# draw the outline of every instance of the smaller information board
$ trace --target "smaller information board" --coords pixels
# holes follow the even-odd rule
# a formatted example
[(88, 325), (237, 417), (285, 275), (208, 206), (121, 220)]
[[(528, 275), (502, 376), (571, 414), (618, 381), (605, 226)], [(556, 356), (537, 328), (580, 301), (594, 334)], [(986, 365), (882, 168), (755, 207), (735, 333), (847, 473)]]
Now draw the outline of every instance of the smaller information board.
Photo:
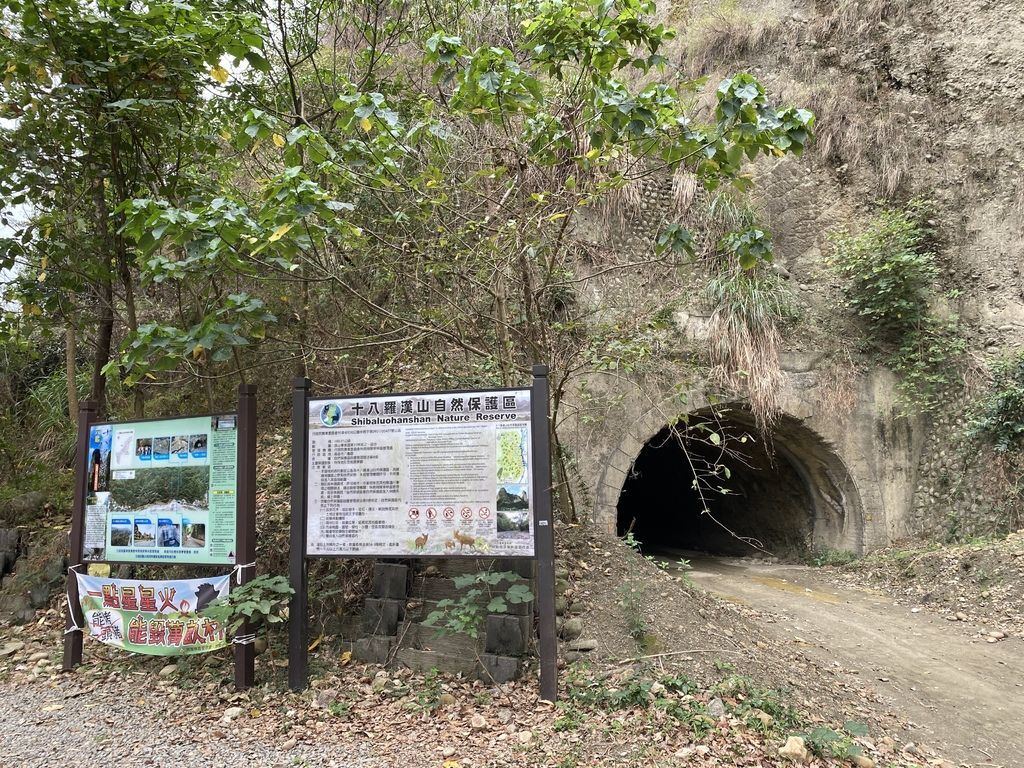
[(89, 431), (82, 561), (149, 562), (204, 564), (234, 564), (236, 555), (237, 461), (237, 417), (233, 414), (175, 419), (91, 425)]
[(306, 542), (307, 556), (345, 556), (469, 555), (534, 556), (534, 508), (532, 478), (530, 389), (519, 389), (312, 400), (308, 404), (308, 496)]

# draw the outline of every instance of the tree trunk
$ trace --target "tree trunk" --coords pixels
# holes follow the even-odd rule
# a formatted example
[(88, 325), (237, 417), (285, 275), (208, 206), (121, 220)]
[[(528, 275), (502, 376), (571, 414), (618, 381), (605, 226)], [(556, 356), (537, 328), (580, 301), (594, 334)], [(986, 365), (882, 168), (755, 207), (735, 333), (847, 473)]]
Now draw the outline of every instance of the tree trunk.
[(113, 286), (115, 265), (114, 261), (115, 257), (113, 245), (111, 241), (110, 224), (103, 179), (98, 177), (93, 180), (92, 197), (102, 242), (103, 271), (98, 292), (98, 324), (95, 354), (93, 364), (92, 387), (91, 397), (96, 402), (98, 415), (101, 419), (106, 413), (106, 380), (103, 369), (110, 360), (113, 330), (115, 320), (114, 309), (114, 293)]
[(66, 359), (67, 401), (70, 420), (76, 420), (79, 408), (77, 388), (77, 343), (76, 332), (73, 325), (70, 321), (66, 323), (65, 353)]
[(98, 414), (101, 418), (106, 412), (106, 380), (103, 369), (110, 360), (113, 327), (114, 323), (113, 300), (113, 288), (108, 278), (100, 287), (100, 298), (99, 317), (95, 352), (94, 356), (91, 391), (91, 397), (97, 404)]

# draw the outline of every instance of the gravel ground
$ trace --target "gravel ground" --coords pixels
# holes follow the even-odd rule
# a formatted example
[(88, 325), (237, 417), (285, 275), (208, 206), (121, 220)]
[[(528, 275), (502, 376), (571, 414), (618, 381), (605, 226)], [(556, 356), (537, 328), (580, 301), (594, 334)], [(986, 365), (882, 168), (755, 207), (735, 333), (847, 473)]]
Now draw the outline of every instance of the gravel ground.
[(174, 766), (178, 768), (214, 768), (245, 765), (268, 766), (330, 766), (340, 768), (384, 768), (390, 764), (370, 756), (365, 746), (324, 743), (293, 743), (262, 731), (252, 717), (226, 724), (215, 712), (179, 717), (183, 701), (153, 704), (163, 693), (146, 684), (123, 680), (96, 687), (68, 678), (48, 683), (0, 684), (0, 729), (3, 745), (0, 764), (4, 768), (52, 768), (65, 765)]

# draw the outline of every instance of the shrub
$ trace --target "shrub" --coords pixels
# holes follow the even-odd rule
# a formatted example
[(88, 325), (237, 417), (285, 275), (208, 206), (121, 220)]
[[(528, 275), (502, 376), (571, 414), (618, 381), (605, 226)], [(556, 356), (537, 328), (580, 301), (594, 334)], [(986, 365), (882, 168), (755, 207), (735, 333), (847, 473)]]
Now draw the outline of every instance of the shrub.
[(929, 218), (930, 202), (914, 199), (902, 210), (882, 210), (857, 234), (844, 229), (829, 234), (832, 247), (829, 262), (846, 282), (844, 289), (848, 305), (862, 320), (868, 341), (883, 361), (899, 376), (901, 403), (915, 410), (927, 411), (936, 408), (940, 396), (953, 382), (956, 369), (949, 364), (950, 358), (962, 352), (965, 346), (957, 331), (957, 319), (942, 320), (932, 315), (930, 305), (939, 271), (932, 245), (934, 238), (933, 222)]
[(1024, 450), (1024, 352), (1018, 352), (1014, 356), (997, 361), (992, 368), (993, 380), (989, 391), (980, 403), (977, 416), (971, 423), (971, 434), (989, 443), (995, 451), (1002, 454), (1017, 453)]

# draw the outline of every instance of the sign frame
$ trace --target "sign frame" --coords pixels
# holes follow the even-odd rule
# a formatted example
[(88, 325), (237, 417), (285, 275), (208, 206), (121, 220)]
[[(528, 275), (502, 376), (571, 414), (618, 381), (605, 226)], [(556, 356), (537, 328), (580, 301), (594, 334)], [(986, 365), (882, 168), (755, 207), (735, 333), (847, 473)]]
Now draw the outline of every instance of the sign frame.
[[(143, 423), (167, 419), (138, 419), (131, 422), (99, 421), (97, 403), (86, 399), (79, 406), (75, 467), (75, 480), (71, 527), (69, 535), (69, 566), (67, 576), (67, 608), (62, 667), (63, 671), (72, 671), (83, 659), (83, 629), (85, 620), (81, 607), (77, 580), (74, 571), (88, 564), (140, 564), (136, 561), (111, 560), (84, 561), (83, 556), (87, 493), (90, 431), (92, 426), (122, 423)], [(235, 561), (233, 569), (239, 586), (251, 581), (255, 574), (256, 544), (256, 435), (257, 429), (256, 384), (241, 384), (238, 389), (236, 460)], [(238, 691), (253, 686), (255, 652), (253, 643), (234, 643), (234, 682)], [(221, 567), (225, 564), (152, 562), (142, 564), (157, 566), (180, 565), (199, 565), (203, 567)], [(234, 415), (229, 413), (187, 415), (179, 418), (210, 418)], [(244, 636), (252, 632), (248, 621), (237, 632)]]
[[(541, 688), (543, 698), (554, 702), (557, 694), (557, 645), (555, 629), (554, 562), (554, 545), (551, 492), (549, 387), (547, 366), (534, 365), (532, 386), (396, 393), (381, 393), (389, 397), (418, 396), (424, 397), (479, 392), (517, 392), (530, 389), (530, 451), (534, 538), (533, 554), (513, 554), (495, 553), (489, 557), (505, 559), (531, 559), (536, 561), (536, 577)], [(309, 457), (309, 404), (312, 399), (311, 380), (299, 376), (293, 382), (291, 526), (290, 533), (290, 582), (294, 591), (289, 607), (289, 685), (293, 691), (302, 691), (308, 684), (308, 561), (312, 559), (396, 559), (481, 558), (480, 554), (407, 553), (391, 556), (376, 554), (307, 554), (307, 528), (309, 493), (308, 461)], [(350, 396), (327, 394), (314, 399), (354, 399)]]

